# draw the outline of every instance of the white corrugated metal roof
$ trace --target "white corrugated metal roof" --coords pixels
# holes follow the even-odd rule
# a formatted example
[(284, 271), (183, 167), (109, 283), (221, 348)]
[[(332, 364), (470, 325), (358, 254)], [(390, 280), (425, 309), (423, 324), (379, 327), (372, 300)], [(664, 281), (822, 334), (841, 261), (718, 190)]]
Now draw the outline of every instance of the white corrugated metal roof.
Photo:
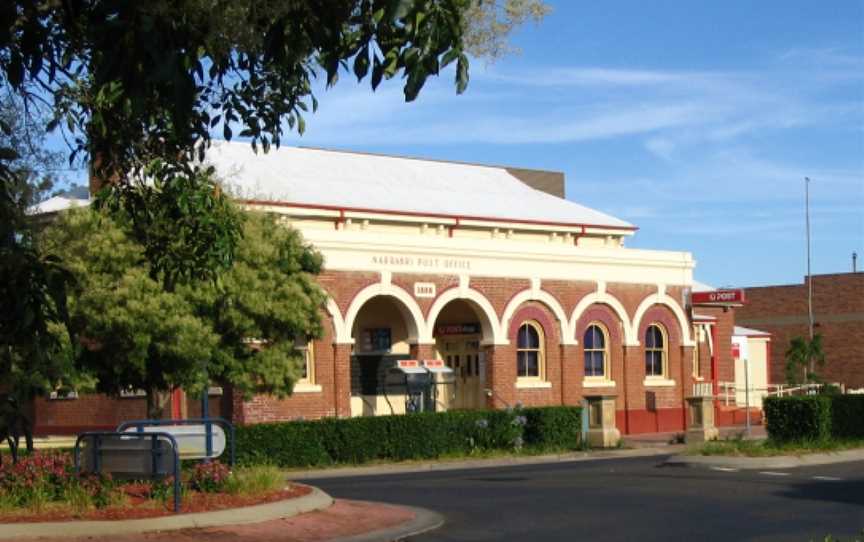
[(531, 188), (509, 173), (505, 168), (337, 151), (290, 147), (272, 148), (269, 153), (254, 153), (249, 142), (213, 141), (205, 160), (212, 164), (232, 195), (241, 199), (374, 210), (468, 217), (475, 217), (625, 228), (635, 228), (631, 224), (603, 213)]
[(701, 292), (714, 291), (717, 289), (702, 282), (694, 280), (693, 282), (692, 289), (693, 292)]
[(63, 211), (76, 207), (84, 207), (91, 204), (91, 200), (87, 199), (71, 198), (60, 196), (55, 196), (29, 207), (26, 213), (33, 215), (52, 213)]
[(753, 329), (740, 326), (734, 326), (733, 331), (733, 336), (770, 336), (770, 333), (763, 331)]

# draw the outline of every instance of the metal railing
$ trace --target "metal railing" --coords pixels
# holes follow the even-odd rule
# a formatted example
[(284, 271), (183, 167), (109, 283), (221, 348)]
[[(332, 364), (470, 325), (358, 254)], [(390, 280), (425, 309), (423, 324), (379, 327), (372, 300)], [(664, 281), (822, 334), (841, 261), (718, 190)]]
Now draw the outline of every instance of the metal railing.
[[(845, 393), (845, 386), (841, 383), (824, 384), (818, 383), (811, 383), (807, 384), (792, 385), (782, 384), (770, 384), (763, 388), (750, 388), (750, 392), (758, 394), (763, 398), (772, 396), (781, 397), (797, 395), (815, 395), (822, 391), (823, 387), (828, 386), (833, 386), (839, 388), (841, 393)], [(718, 399), (724, 402), (726, 406), (733, 404), (737, 404), (737, 395), (746, 391), (744, 388), (738, 389), (735, 382), (724, 382), (718, 382)]]

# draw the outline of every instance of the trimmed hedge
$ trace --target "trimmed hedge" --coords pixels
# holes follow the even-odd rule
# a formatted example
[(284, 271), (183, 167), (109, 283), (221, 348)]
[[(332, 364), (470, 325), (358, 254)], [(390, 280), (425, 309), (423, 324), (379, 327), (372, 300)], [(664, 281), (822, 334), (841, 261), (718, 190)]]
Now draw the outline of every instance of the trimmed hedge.
[(537, 449), (575, 448), (579, 446), (579, 433), (581, 429), (581, 409), (577, 407), (549, 407), (493, 411), (457, 411), (388, 416), (256, 424), (236, 427), (237, 455), (239, 463), (270, 463), (283, 467), (323, 466), (337, 464), (358, 464), (376, 460), (434, 459), (446, 454), (468, 454), (478, 451), (517, 449), (525, 445)]
[(834, 438), (841, 439), (864, 438), (864, 395), (815, 395), (813, 396), (787, 397), (780, 398), (774, 397), (766, 399), (763, 406), (766, 422), (766, 429), (770, 438), (777, 442), (823, 441)]
[(838, 438), (859, 439), (864, 438), (864, 395), (840, 395), (831, 397), (832, 407), (832, 432), (833, 436)]

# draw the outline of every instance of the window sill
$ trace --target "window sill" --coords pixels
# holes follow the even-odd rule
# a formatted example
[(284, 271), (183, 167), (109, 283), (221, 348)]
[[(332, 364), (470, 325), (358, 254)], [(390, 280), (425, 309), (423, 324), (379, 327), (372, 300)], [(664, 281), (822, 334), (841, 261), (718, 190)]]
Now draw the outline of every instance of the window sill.
[(549, 389), (553, 386), (551, 382), (535, 380), (521, 381), (517, 380), (516, 385), (516, 389)]
[(643, 385), (647, 387), (674, 387), (676, 384), (675, 380), (666, 379), (661, 377), (646, 377), (643, 382)]
[(598, 379), (584, 379), (582, 383), (582, 388), (597, 388), (614, 387), (616, 386), (616, 382), (612, 380)]
[(295, 393), (316, 393), (322, 391), (322, 386), (320, 385), (299, 382), (295, 384), (293, 391)]

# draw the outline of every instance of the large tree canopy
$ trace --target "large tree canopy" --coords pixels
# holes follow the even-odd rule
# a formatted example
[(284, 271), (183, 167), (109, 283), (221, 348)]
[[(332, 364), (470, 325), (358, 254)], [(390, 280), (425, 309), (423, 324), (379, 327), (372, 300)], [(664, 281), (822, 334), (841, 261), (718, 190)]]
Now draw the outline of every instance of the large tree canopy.
[(259, 391), (280, 395), (290, 393), (300, 373), (303, 357), (294, 342), (321, 334), (320, 312), (326, 297), (313, 278), (321, 269), (321, 257), (304, 244), (298, 232), (279, 225), (270, 215), (246, 214), (243, 221), (244, 237), (239, 243), (235, 264), (215, 282), (207, 280), (185, 282), (171, 291), (164, 289), (159, 277), (149, 273), (144, 247), (135, 240), (128, 227), (99, 211), (85, 209), (70, 212), (46, 229), (42, 237), (45, 248), (61, 256), (76, 280), (69, 294), (70, 326), (80, 341), (81, 351), (75, 362), (80, 371), (95, 378), (96, 390), (114, 395), (129, 387), (147, 390), (152, 406), (157, 393), (179, 387), (199, 393), (210, 380), (229, 383), (246, 394)]

